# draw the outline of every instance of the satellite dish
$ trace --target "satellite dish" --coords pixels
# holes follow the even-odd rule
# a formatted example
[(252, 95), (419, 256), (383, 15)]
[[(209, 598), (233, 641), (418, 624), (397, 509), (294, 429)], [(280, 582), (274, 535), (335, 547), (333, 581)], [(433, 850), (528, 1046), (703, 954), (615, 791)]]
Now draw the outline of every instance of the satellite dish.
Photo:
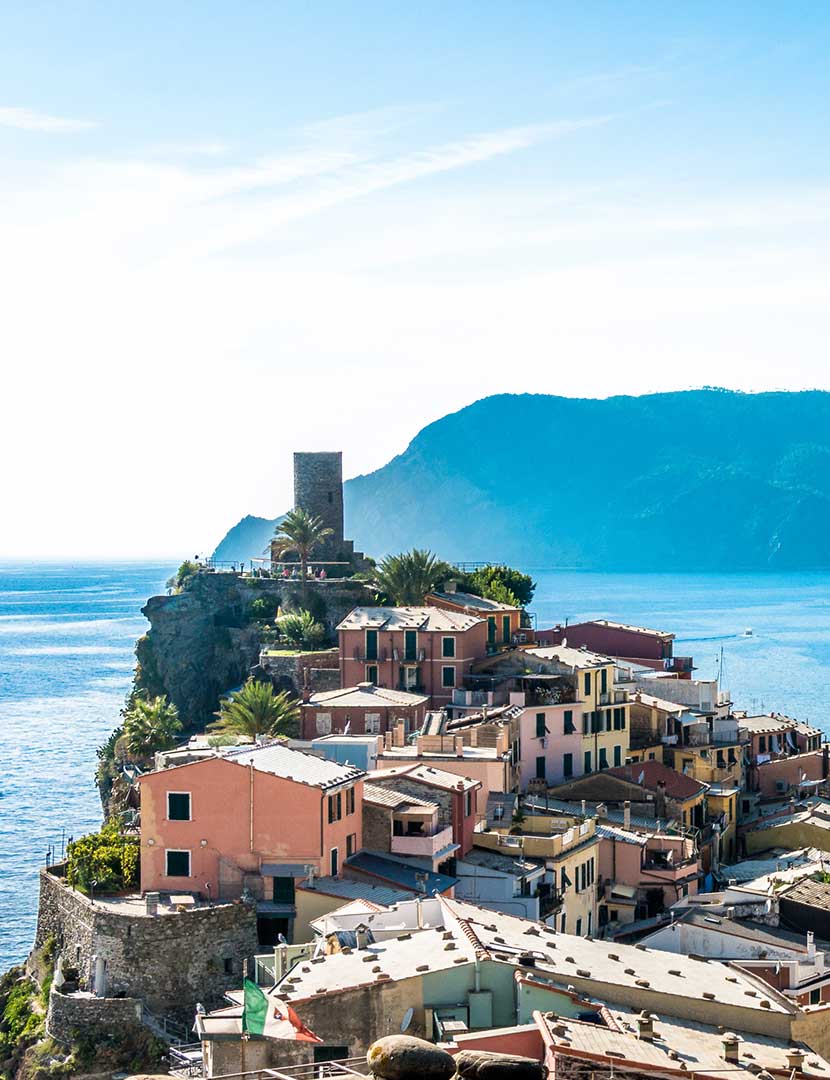
[(405, 1013), (400, 1027), (400, 1031), (402, 1034), (406, 1032), (411, 1024), (414, 1015), (412, 1007), (409, 1007)]

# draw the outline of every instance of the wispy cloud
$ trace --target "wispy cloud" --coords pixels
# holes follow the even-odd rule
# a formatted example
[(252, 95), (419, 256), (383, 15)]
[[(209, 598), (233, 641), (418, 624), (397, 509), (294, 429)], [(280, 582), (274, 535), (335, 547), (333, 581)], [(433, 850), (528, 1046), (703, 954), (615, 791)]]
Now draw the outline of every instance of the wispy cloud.
[(92, 121), (57, 116), (37, 111), (29, 108), (16, 106), (0, 106), (0, 127), (5, 127), (34, 132), (51, 133), (73, 133), (89, 129), (97, 125)]

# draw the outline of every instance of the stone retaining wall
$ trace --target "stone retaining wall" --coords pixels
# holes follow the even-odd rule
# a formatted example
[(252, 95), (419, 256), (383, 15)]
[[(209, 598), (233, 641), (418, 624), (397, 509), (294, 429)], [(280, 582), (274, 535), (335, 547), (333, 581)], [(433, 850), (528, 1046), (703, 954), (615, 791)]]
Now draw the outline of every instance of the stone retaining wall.
[(82, 989), (94, 990), (96, 979), (105, 978), (104, 994), (140, 998), (153, 1012), (190, 1022), (198, 1001), (209, 1007), (222, 1005), (224, 991), (241, 986), (243, 961), (247, 959), (249, 971), (253, 971), (253, 955), (258, 951), (256, 906), (243, 903), (218, 904), (178, 913), (162, 907), (158, 916), (148, 916), (135, 905), (120, 912), (115, 904), (98, 901), (93, 903), (44, 869), (40, 879), (40, 900), (35, 947), (39, 947), (53, 934), (64, 966), (78, 969)]
[(132, 998), (103, 998), (78, 994), (63, 994), (51, 988), (46, 1023), (46, 1034), (63, 1044), (68, 1045), (76, 1041), (78, 1033), (83, 1033), (84, 1037), (99, 1041), (99, 1033), (103, 1037), (114, 1030), (122, 1031), (131, 1027), (137, 1030), (141, 1025), (142, 1010), (140, 1001)]

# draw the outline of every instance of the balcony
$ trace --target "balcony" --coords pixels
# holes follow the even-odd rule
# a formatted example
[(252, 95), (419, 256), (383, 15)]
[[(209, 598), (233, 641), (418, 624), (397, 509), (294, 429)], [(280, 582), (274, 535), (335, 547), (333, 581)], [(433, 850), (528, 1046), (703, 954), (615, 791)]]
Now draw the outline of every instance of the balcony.
[(392, 835), (391, 848), (392, 853), (400, 855), (433, 858), (441, 852), (454, 844), (452, 826), (448, 826), (428, 835), (414, 833), (409, 835)]

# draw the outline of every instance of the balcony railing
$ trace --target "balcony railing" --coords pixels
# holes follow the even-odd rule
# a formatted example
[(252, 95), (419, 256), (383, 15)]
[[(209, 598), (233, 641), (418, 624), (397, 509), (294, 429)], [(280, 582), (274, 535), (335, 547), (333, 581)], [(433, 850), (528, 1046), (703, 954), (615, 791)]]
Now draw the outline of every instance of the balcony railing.
[(412, 834), (392, 837), (391, 846), (391, 851), (396, 854), (414, 856), (433, 857), (453, 843), (453, 827), (448, 826), (431, 835)]

